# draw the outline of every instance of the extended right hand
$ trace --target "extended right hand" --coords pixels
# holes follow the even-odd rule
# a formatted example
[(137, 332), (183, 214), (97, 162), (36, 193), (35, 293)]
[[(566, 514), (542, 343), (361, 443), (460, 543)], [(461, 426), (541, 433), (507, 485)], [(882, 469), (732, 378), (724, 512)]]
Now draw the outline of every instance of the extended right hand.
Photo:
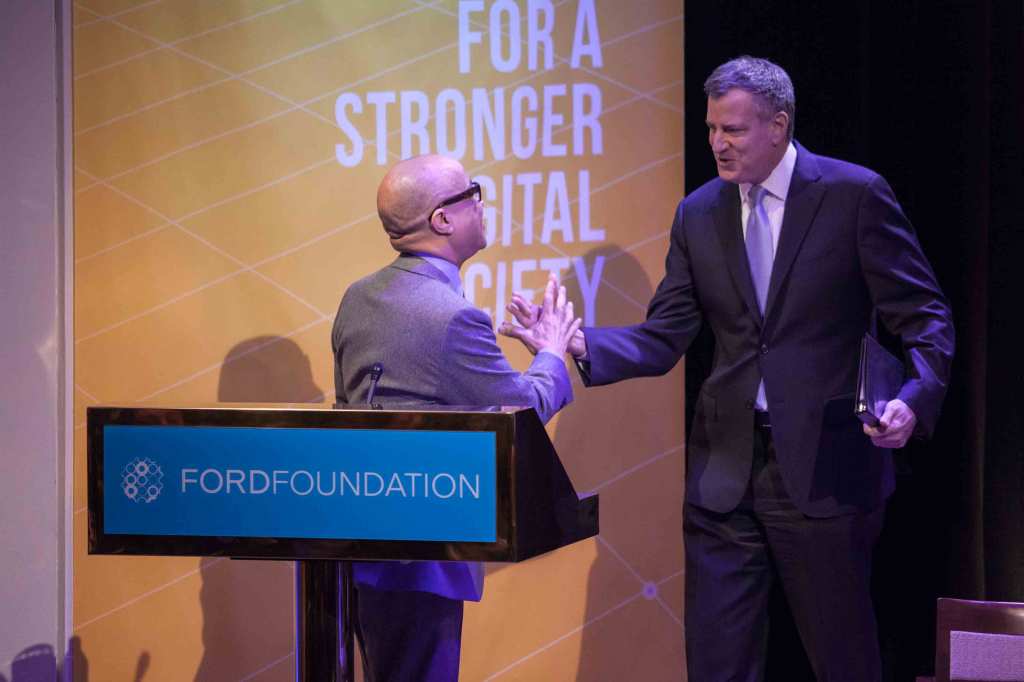
[[(540, 319), (543, 313), (542, 306), (533, 304), (518, 292), (513, 295), (506, 309), (515, 319), (518, 325), (507, 322), (503, 322), (499, 328), (499, 333), (512, 338), (516, 338), (523, 342), (531, 352), (536, 353), (539, 349), (533, 345), (530, 331)], [(586, 339), (582, 329), (577, 329), (568, 343), (567, 350), (574, 358), (585, 360), (587, 355)]]
[(522, 326), (514, 325), (505, 321), (498, 330), (503, 335), (519, 339), (533, 354), (545, 349), (560, 355), (564, 354), (576, 337), (582, 335), (579, 331), (582, 321), (574, 317), (573, 304), (567, 301), (565, 286), (558, 286), (557, 276), (551, 274), (546, 286), (542, 306), (532, 306), (517, 294), (518, 305), (516, 310), (512, 310), (513, 304), (509, 304), (509, 309)]

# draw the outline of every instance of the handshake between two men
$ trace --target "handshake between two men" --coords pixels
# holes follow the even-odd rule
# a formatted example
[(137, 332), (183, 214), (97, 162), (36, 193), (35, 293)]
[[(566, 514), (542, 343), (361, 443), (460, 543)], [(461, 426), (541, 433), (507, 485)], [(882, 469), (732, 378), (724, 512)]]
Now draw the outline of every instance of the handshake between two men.
[[(913, 433), (927, 438), (935, 429), (949, 377), (954, 344), (952, 313), (912, 228), (885, 179), (867, 168), (812, 153), (794, 138), (796, 99), (791, 78), (770, 60), (744, 55), (723, 63), (706, 80), (708, 141), (719, 175), (689, 192), (674, 212), (663, 276), (639, 325), (583, 329), (556, 278), (549, 279), (541, 306), (517, 294), (506, 307), (516, 322), (498, 329), (536, 353), (526, 372), (515, 372), (497, 345), (492, 319), (461, 296), (460, 266), (486, 246), (481, 189), (455, 160), (434, 155), (401, 161), (388, 171), (378, 188), (377, 208), (396, 261), (348, 288), (332, 331), (337, 402), (365, 404), (370, 382), (368, 369), (384, 352), (390, 365), (378, 392), (381, 403), (512, 404), (534, 408), (545, 423), (573, 398), (563, 352), (577, 358), (584, 385), (595, 386), (665, 374), (674, 368), (702, 327), (715, 336), (715, 361), (694, 402), (687, 448), (684, 510), (686, 659), (690, 680), (758, 679), (763, 678), (769, 593), (780, 580), (818, 679), (880, 682), (881, 658), (869, 587), (871, 556), (896, 479), (889, 449), (903, 446)], [(414, 679), (457, 681), (463, 601), (482, 595), (482, 568), (472, 563), (356, 566), (361, 636), (374, 681)], [(879, 323), (901, 341), (906, 377), (875, 428), (862, 426), (853, 413), (860, 340)]]
[[(433, 154), (401, 161), (387, 172), (377, 192), (378, 213), (397, 260), (348, 288), (332, 330), (337, 402), (365, 404), (372, 365), (384, 353), (390, 365), (377, 393), (381, 404), (520, 405), (533, 407), (544, 422), (573, 399), (564, 353), (573, 355), (587, 387), (664, 374), (676, 365), (703, 326), (715, 335), (713, 370), (701, 386), (689, 432), (683, 535), (686, 548), (685, 630), (690, 680), (758, 679), (763, 676), (768, 594), (780, 579), (818, 679), (880, 682), (880, 656), (870, 590), (871, 555), (896, 478), (889, 449), (903, 447), (912, 434), (927, 438), (934, 430), (949, 379), (954, 342), (951, 311), (912, 228), (887, 182), (872, 170), (810, 152), (793, 138), (795, 98), (789, 74), (768, 60), (743, 55), (718, 66), (706, 80), (708, 141), (719, 175), (686, 195), (673, 214), (663, 277), (649, 304), (645, 321), (625, 327), (582, 327), (564, 290), (552, 276), (539, 306), (516, 293), (507, 308), (517, 324), (502, 323), (499, 333), (519, 340), (536, 355), (525, 373), (513, 370), (497, 346), (491, 318), (464, 298), (458, 269), (486, 245), (481, 188), (455, 160)], [(476, 564), (356, 566), (361, 635), (374, 681), (409, 679), (457, 681), (463, 599), (480, 600), (483, 570)], [(878, 321), (901, 341), (907, 376), (875, 428), (862, 426), (853, 413), (859, 346)]]
[[(536, 354), (546, 348), (550, 334), (549, 328), (561, 324), (563, 320), (573, 316), (573, 303), (567, 299), (565, 286), (560, 286), (556, 276), (551, 274), (545, 289), (542, 306), (534, 304), (522, 293), (516, 291), (505, 309), (513, 316), (517, 324), (502, 322), (498, 329), (500, 334), (520, 340), (531, 353)], [(586, 356), (586, 342), (584, 334), (580, 328), (582, 321), (577, 318), (571, 328), (564, 330), (570, 333), (566, 340), (565, 350), (577, 360), (584, 360)]]

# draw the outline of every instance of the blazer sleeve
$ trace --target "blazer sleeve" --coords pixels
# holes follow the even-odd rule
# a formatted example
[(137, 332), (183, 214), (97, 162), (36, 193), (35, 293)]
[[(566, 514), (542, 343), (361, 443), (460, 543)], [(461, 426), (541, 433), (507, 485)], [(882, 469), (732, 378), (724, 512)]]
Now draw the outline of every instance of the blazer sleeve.
[(602, 385), (634, 377), (662, 375), (672, 369), (697, 335), (703, 322), (696, 294), (684, 228), (684, 205), (681, 201), (677, 208), (670, 234), (670, 244), (665, 263), (665, 274), (649, 304), (644, 322), (633, 326), (599, 328), (589, 327), (584, 329), (589, 361), (582, 366), (580, 373), (585, 385)]
[(552, 353), (538, 353), (526, 372), (520, 374), (510, 365), (497, 344), (489, 316), (479, 309), (468, 307), (457, 312), (449, 322), (445, 336), (440, 377), (439, 396), (446, 404), (479, 406), (514, 405), (534, 408), (543, 422), (547, 422), (563, 407), (572, 401), (573, 395), (570, 381), (564, 361)]
[(955, 341), (950, 307), (922, 250), (909, 221), (903, 213), (890, 187), (882, 177), (875, 175), (864, 187), (858, 210), (858, 247), (862, 270), (875, 308), (884, 326), (900, 338), (904, 353), (907, 377), (898, 397), (912, 409), (917, 417), (919, 435), (930, 436), (934, 429), (949, 381)]

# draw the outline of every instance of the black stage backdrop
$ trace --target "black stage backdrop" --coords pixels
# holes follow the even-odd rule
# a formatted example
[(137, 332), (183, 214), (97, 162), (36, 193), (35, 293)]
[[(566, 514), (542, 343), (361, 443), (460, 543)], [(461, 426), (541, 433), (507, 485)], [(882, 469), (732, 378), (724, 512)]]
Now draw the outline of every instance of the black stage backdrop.
[[(814, 152), (863, 164), (889, 180), (913, 224), (954, 310), (958, 343), (952, 384), (933, 440), (913, 443), (897, 456), (901, 471), (875, 562), (875, 593), (887, 680), (908, 681), (933, 669), (935, 599), (940, 596), (1024, 602), (1024, 336), (1020, 332), (1024, 315), (1024, 144), (1024, 2), (922, 0), (820, 3), (767, 1), (731, 2), (688, 0), (685, 4), (686, 174), (688, 192), (715, 175), (703, 124), (706, 102), (701, 85), (714, 66), (742, 53), (769, 58), (790, 71), (797, 92), (796, 137)], [(791, 682), (813, 680), (780, 596), (774, 600), (768, 680)], [(695, 348), (687, 366), (688, 399), (708, 363)]]

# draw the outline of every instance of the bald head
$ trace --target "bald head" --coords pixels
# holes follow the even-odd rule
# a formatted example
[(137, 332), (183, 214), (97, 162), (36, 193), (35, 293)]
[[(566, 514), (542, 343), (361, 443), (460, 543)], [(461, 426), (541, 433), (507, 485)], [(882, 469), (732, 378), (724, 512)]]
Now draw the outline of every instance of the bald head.
[(465, 189), (469, 183), (466, 174), (459, 161), (437, 155), (423, 155), (399, 162), (389, 170), (381, 182), (377, 194), (377, 207), (379, 216), (393, 247), (399, 251), (420, 251), (432, 253), (439, 237), (430, 226), (430, 212), (444, 199)]

